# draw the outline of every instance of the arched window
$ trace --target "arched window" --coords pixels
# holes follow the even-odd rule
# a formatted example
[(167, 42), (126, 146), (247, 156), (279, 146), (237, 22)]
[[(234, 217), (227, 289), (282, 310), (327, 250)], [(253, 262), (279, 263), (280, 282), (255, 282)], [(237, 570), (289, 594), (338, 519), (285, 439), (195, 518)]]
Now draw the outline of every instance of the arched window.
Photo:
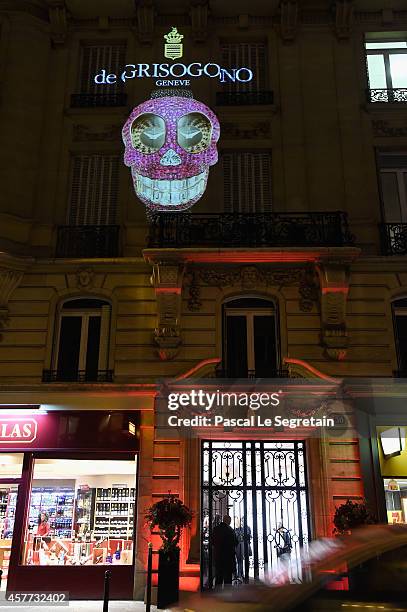
[(253, 297), (235, 299), (224, 304), (223, 338), (223, 362), (226, 377), (235, 378), (244, 377), (275, 377), (279, 366), (277, 325), (277, 315), (275, 303), (266, 299)]
[(64, 302), (59, 312), (56, 331), (56, 340), (54, 349), (53, 362), (54, 369), (50, 379), (61, 381), (105, 382), (111, 380), (111, 372), (107, 370), (109, 345), (109, 334), (111, 307), (108, 302), (100, 299), (85, 298), (83, 299), (74, 299)]
[(392, 305), (393, 312), (394, 330), (396, 346), (396, 350), (398, 363), (398, 369), (405, 376), (407, 372), (407, 298), (403, 298), (394, 301)]

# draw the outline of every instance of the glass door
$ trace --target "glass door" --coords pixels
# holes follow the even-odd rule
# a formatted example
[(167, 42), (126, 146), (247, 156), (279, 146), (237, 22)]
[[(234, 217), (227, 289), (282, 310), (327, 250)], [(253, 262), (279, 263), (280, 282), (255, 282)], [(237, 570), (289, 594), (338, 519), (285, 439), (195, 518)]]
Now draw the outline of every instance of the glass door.
[(22, 471), (23, 457), (23, 453), (0, 453), (0, 569), (2, 572), (1, 577), (0, 588), (1, 592), (6, 590), (9, 573), (9, 565), (13, 536), (18, 493)]

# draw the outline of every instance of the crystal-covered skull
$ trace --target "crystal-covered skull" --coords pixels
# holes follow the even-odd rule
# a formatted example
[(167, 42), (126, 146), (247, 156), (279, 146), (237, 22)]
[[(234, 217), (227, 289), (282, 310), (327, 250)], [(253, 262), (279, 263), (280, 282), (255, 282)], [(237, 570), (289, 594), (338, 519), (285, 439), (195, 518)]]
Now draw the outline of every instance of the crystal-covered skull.
[(124, 162), (131, 170), (135, 192), (140, 200), (152, 211), (178, 211), (187, 209), (200, 199), (206, 188), (209, 171), (209, 167), (217, 162), (218, 156), (216, 144), (220, 134), (220, 127), (217, 117), (206, 105), (194, 99), (180, 96), (157, 97), (146, 101), (134, 108), (122, 131), (123, 140), (125, 147)]

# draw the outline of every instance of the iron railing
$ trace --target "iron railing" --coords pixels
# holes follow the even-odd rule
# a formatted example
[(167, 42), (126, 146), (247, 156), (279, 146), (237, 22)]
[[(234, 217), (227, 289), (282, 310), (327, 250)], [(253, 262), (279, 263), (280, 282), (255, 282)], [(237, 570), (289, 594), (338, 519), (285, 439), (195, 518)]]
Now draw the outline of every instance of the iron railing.
[(273, 104), (274, 98), (273, 91), (266, 90), (262, 91), (218, 92), (216, 94), (216, 104), (220, 106), (230, 106), (253, 105), (267, 105)]
[(113, 382), (114, 376), (114, 370), (106, 370), (88, 371), (84, 370), (70, 371), (69, 372), (57, 370), (43, 370), (42, 381), (47, 383), (58, 382), (76, 382), (83, 383), (87, 382), (104, 383), (108, 383)]
[(379, 226), (381, 235), (382, 253), (385, 255), (407, 255), (407, 223), (384, 223)]
[(89, 93), (71, 94), (71, 107), (78, 108), (110, 107), (115, 107), (126, 106), (127, 102), (127, 94), (122, 92), (117, 93), (106, 94), (102, 93)]
[(407, 88), (403, 88), (381, 89), (376, 88), (374, 89), (367, 89), (367, 98), (369, 103), (407, 103)]
[(151, 220), (148, 241), (149, 248), (173, 247), (177, 248), (196, 247), (288, 247), (343, 246), (353, 244), (353, 238), (349, 230), (346, 212), (312, 212), (310, 213), (189, 213), (163, 213), (155, 215)]
[(82, 226), (62, 226), (58, 227), (56, 254), (57, 258), (66, 257), (98, 258), (107, 257), (114, 257), (118, 256), (119, 248), (119, 226), (115, 225), (84, 225)]

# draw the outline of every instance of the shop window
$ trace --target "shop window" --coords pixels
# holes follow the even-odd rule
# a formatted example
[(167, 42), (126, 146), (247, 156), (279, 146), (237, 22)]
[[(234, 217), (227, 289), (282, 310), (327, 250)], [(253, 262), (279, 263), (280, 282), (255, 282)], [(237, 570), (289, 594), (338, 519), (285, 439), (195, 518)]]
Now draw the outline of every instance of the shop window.
[(93, 154), (91, 155), (76, 155), (72, 157), (70, 190), (67, 223), (70, 226), (106, 226), (116, 224), (117, 215), (119, 158), (116, 154)]
[(399, 40), (392, 40), (368, 39), (365, 43), (369, 88), (369, 102), (407, 102), (407, 42), (401, 36)]
[(241, 298), (226, 303), (224, 307), (224, 364), (226, 377), (234, 378), (259, 377), (273, 377), (277, 375), (278, 361), (276, 317), (276, 309), (273, 302), (258, 298)]
[(107, 366), (108, 361), (110, 317), (111, 309), (110, 304), (102, 300), (94, 299), (79, 299), (67, 301), (63, 304), (59, 316), (55, 354), (55, 369), (57, 381), (86, 381), (107, 382), (108, 373)]
[(270, 212), (272, 207), (271, 178), (271, 155), (266, 152), (250, 152), (236, 151), (223, 154), (224, 198), (224, 211), (238, 213)]
[(399, 373), (405, 377), (407, 374), (407, 298), (400, 299), (393, 302), (393, 315), (395, 339)]
[(28, 520), (22, 563), (26, 565), (84, 565), (113, 564), (132, 565), (133, 555), (136, 480), (136, 460), (127, 460), (35, 459)]

